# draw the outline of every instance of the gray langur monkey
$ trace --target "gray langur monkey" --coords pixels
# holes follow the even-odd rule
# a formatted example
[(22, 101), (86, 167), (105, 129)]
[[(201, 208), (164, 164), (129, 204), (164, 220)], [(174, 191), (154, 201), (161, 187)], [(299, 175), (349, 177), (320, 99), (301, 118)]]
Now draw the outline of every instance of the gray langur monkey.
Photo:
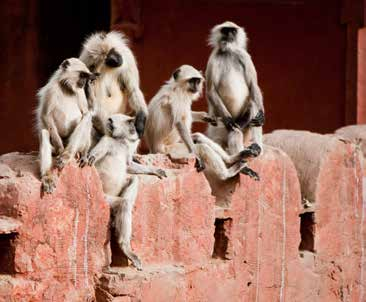
[[(205, 169), (205, 173), (213, 173), (223, 180), (233, 177), (246, 167), (246, 163), (242, 160), (252, 156), (250, 149), (246, 149), (235, 155), (229, 155), (217, 144), (206, 137), (202, 134), (198, 133), (191, 135), (191, 127), (193, 121), (216, 123), (206, 112), (192, 112), (191, 109), (192, 102), (198, 99), (202, 91), (202, 87), (204, 79), (201, 73), (191, 66), (187, 65), (183, 65), (177, 69), (167, 83), (161, 87), (161, 88), (148, 105), (149, 112), (146, 126), (145, 139), (151, 153), (168, 153), (169, 147), (181, 141), (183, 141), (189, 152), (195, 154), (196, 158), (196, 167), (197, 171), (201, 171)], [(254, 178), (257, 176), (255, 172), (251, 170)], [(232, 166), (227, 170), (227, 165)]]
[(248, 147), (252, 152), (253, 157), (260, 155), (263, 149), (262, 134), (262, 127), (264, 123), (264, 110), (262, 94), (257, 82), (257, 75), (255, 67), (247, 50), (247, 37), (244, 29), (232, 22), (228, 21), (214, 27), (211, 32), (208, 44), (214, 48), (208, 61), (206, 72), (206, 78), (207, 82), (206, 91), (209, 107), (209, 113), (211, 116), (220, 117), (221, 121), (217, 127), (208, 126), (207, 135), (212, 139), (228, 150), (231, 155), (244, 149), (244, 143), (251, 136), (252, 144)]
[(65, 59), (45, 86), (39, 90), (37, 95), (38, 99), (38, 105), (36, 111), (36, 128), (40, 141), (40, 148), (39, 153), (42, 190), (46, 193), (52, 193), (56, 185), (55, 180), (51, 172), (53, 164), (52, 154), (56, 155), (56, 167), (61, 168), (78, 153), (82, 156), (86, 157), (91, 141), (91, 136), (92, 118), (89, 110), (90, 106), (86, 97), (85, 90), (96, 77), (96, 75), (90, 72), (83, 62), (76, 58)]
[(138, 188), (138, 180), (137, 176), (128, 176), (128, 174), (145, 174), (154, 175), (160, 178), (166, 177), (165, 171), (161, 169), (140, 164), (133, 161), (133, 156), (139, 144), (139, 139), (135, 123), (135, 118), (121, 114), (115, 114), (109, 117), (104, 128), (105, 134), (99, 141), (95, 147), (91, 149), (86, 160), (81, 161), (81, 168), (87, 164), (95, 166), (101, 179), (106, 199), (111, 207), (112, 225), (115, 231), (115, 235), (118, 243), (124, 253), (138, 270), (142, 270), (142, 265), (140, 259), (131, 249), (130, 243), (132, 232), (132, 210), (137, 196)]
[(99, 102), (96, 111), (100, 118), (104, 120), (111, 115), (117, 113), (127, 114), (128, 108), (127, 104), (134, 112), (137, 132), (140, 138), (143, 134), (147, 115), (147, 108), (144, 97), (139, 86), (140, 85), (139, 74), (135, 58), (131, 50), (128, 46), (128, 41), (122, 33), (113, 31), (108, 33), (102, 32), (96, 33), (87, 38), (82, 48), (80, 58), (92, 72), (96, 72), (100, 74), (94, 86), (95, 99)]

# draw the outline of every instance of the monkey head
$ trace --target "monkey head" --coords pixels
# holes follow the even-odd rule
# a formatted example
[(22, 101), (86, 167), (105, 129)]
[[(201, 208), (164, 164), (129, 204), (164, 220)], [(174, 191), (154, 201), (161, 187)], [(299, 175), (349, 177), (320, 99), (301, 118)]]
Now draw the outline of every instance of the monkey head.
[(121, 139), (126, 139), (132, 142), (133, 142), (139, 139), (138, 134), (136, 130), (135, 123), (135, 118), (122, 114), (113, 114), (113, 115), (109, 117), (106, 124), (106, 128), (110, 136), (114, 138)]
[(84, 89), (85, 84), (89, 81), (95, 81), (96, 75), (89, 71), (85, 64), (80, 60), (76, 58), (70, 58), (63, 61), (59, 67), (57, 74), (58, 81), (64, 93), (74, 95), (77, 89)]
[(178, 84), (185, 92), (187, 92), (192, 95), (192, 100), (197, 100), (200, 96), (201, 95), (203, 86), (204, 78), (201, 73), (201, 72), (197, 70), (193, 67), (189, 65), (183, 65), (177, 69), (173, 74), (172, 77), (174, 82)]
[(122, 55), (124, 51), (127, 47), (127, 41), (123, 34), (115, 31), (107, 33), (103, 32), (99, 32), (94, 34), (87, 38), (83, 45), (82, 50), (80, 55), (80, 59), (87, 65), (90, 70), (102, 73), (107, 70), (109, 71), (123, 67), (124, 60)]
[(239, 48), (246, 49), (247, 43), (247, 37), (245, 32), (243, 28), (230, 21), (227, 21), (223, 23), (215, 26), (211, 31), (209, 39), (209, 45), (220, 50), (221, 51), (225, 51), (232, 48)]

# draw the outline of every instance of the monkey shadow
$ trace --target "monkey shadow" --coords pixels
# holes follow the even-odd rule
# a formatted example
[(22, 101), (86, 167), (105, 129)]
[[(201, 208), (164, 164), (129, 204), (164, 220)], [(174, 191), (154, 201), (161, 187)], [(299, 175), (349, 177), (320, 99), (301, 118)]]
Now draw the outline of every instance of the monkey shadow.
[(113, 228), (110, 230), (111, 234), (110, 242), (111, 256), (111, 261), (110, 266), (111, 268), (116, 267), (128, 267), (129, 265), (128, 259), (117, 242), (116, 237), (114, 234), (115, 230)]

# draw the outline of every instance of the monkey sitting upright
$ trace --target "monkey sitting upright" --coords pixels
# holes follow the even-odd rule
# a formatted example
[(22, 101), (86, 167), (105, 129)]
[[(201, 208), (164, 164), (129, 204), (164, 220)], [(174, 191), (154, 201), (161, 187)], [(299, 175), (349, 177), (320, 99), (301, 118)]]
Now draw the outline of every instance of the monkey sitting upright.
[(95, 96), (98, 103), (96, 107), (100, 119), (105, 119), (111, 115), (117, 113), (127, 114), (127, 105), (129, 105), (134, 112), (137, 131), (140, 137), (142, 137), (144, 130), (147, 112), (147, 107), (142, 93), (139, 86), (139, 73), (137, 67), (136, 61), (132, 52), (128, 46), (128, 42), (122, 33), (113, 31), (108, 33), (102, 32), (96, 33), (90, 36), (85, 42), (81, 51), (80, 58), (92, 72), (98, 72), (100, 75), (96, 81), (94, 87)]
[(87, 83), (95, 79), (95, 75), (89, 71), (83, 62), (76, 58), (70, 58), (63, 61), (57, 70), (51, 77), (47, 84), (38, 92), (38, 105), (36, 111), (36, 126), (40, 141), (40, 149), (39, 153), (42, 190), (47, 193), (51, 193), (56, 186), (55, 181), (51, 172), (52, 166), (52, 154), (57, 155), (56, 164), (60, 169), (79, 152), (82, 156), (86, 156), (90, 145), (91, 115), (84, 89)]
[[(245, 168), (245, 164), (244, 159), (252, 156), (252, 151), (248, 149), (243, 150), (235, 155), (230, 156), (218, 145), (201, 134), (194, 134), (194, 140), (198, 143), (195, 145), (191, 136), (191, 127), (193, 121), (205, 121), (212, 122), (209, 116), (204, 112), (191, 112), (191, 106), (193, 101), (198, 99), (202, 91), (203, 77), (200, 72), (191, 66), (187, 65), (183, 65), (176, 70), (168, 82), (162, 86), (158, 93), (152, 99), (148, 107), (149, 112), (146, 126), (145, 139), (151, 153), (168, 153), (169, 147), (181, 141), (183, 141), (189, 152), (195, 154), (197, 171), (202, 171), (207, 164), (207, 170), (212, 171), (221, 179), (226, 179), (235, 176), (241, 169)], [(226, 165), (235, 166), (228, 170)], [(255, 171), (254, 174), (250, 176), (256, 177)]]
[(257, 82), (257, 73), (251, 58), (247, 51), (247, 37), (244, 29), (232, 22), (226, 22), (216, 26), (212, 29), (209, 42), (213, 49), (208, 62), (206, 72), (207, 87), (206, 88), (209, 107), (209, 114), (221, 118), (222, 122), (216, 127), (209, 126), (207, 132), (208, 136), (228, 150), (229, 153), (233, 154), (244, 149), (244, 141), (247, 141), (249, 134), (251, 134), (252, 143), (249, 147), (252, 151), (254, 157), (260, 155), (263, 150), (262, 135), (262, 127), (264, 123), (264, 116), (263, 97)]
[(158, 176), (159, 178), (166, 177), (165, 171), (154, 167), (150, 167), (136, 163), (132, 159), (139, 143), (139, 139), (135, 124), (135, 119), (131, 117), (121, 114), (113, 114), (107, 121), (105, 127), (105, 134), (90, 152), (86, 161), (82, 160), (81, 166), (87, 164), (95, 166), (101, 179), (106, 200), (109, 202), (112, 212), (112, 223), (118, 243), (124, 253), (132, 262), (137, 269), (142, 270), (142, 265), (140, 259), (131, 249), (130, 243), (132, 231), (132, 211), (136, 198), (138, 190), (138, 178), (135, 176), (128, 177), (128, 174), (146, 174)]

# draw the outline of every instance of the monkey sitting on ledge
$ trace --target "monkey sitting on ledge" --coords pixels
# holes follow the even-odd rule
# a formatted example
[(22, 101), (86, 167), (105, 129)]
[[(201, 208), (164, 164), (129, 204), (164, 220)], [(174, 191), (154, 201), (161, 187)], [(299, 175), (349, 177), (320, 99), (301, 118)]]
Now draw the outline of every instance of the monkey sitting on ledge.
[(146, 125), (145, 138), (151, 153), (168, 153), (169, 147), (183, 141), (189, 152), (196, 156), (196, 167), (197, 171), (201, 171), (205, 169), (205, 173), (212, 173), (224, 180), (232, 177), (236, 175), (241, 171), (257, 179), (257, 174), (246, 166), (245, 159), (258, 155), (251, 149), (247, 148), (233, 155), (229, 155), (217, 144), (202, 134), (198, 133), (194, 134), (192, 140), (191, 129), (192, 121), (207, 121), (214, 124), (217, 122), (211, 119), (209, 115), (205, 112), (192, 112), (191, 109), (192, 102), (198, 99), (202, 91), (202, 87), (204, 79), (201, 73), (191, 66), (187, 65), (183, 65), (177, 69), (169, 80), (152, 99), (148, 107), (149, 112)]
[(91, 114), (85, 92), (86, 86), (91, 81), (95, 80), (96, 75), (90, 72), (83, 62), (75, 58), (71, 58), (64, 60), (57, 70), (51, 77), (47, 84), (38, 92), (38, 105), (36, 111), (36, 126), (40, 141), (40, 148), (39, 152), (42, 189), (45, 193), (52, 193), (56, 185), (55, 180), (51, 172), (53, 163), (52, 154), (57, 155), (56, 164), (60, 169), (79, 153), (85, 157), (91, 144), (91, 124), (92, 126)]

